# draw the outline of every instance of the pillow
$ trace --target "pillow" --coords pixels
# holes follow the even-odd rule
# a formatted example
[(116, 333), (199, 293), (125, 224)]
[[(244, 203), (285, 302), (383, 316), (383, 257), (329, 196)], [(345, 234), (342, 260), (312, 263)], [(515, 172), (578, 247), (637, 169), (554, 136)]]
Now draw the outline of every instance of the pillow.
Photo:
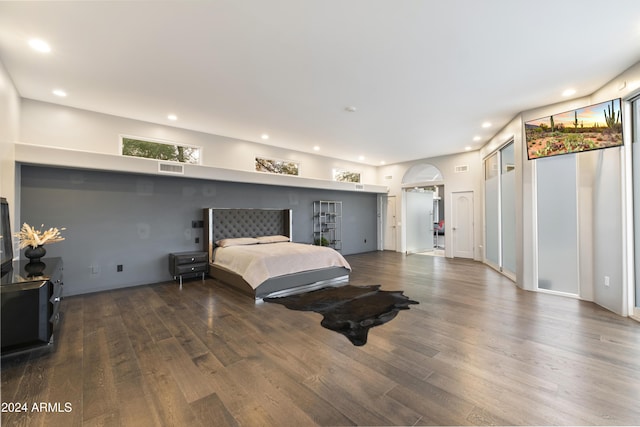
[(229, 238), (223, 239), (216, 241), (216, 245), (220, 247), (224, 247), (244, 245), (251, 245), (260, 243), (256, 238), (248, 237), (244, 237), (242, 238)]
[(286, 236), (282, 235), (274, 235), (270, 236), (261, 236), (256, 238), (260, 244), (269, 243), (285, 242), (289, 242), (290, 238)]

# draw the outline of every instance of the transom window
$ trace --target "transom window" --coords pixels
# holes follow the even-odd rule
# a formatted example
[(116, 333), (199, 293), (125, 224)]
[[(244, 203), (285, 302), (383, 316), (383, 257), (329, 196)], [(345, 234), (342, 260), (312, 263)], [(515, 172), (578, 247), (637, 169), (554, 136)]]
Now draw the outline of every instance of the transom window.
[(346, 182), (361, 183), (361, 173), (356, 171), (350, 171), (342, 169), (333, 169), (333, 181)]
[(138, 157), (167, 161), (192, 164), (201, 164), (201, 148), (199, 147), (175, 143), (173, 142), (125, 136), (121, 136), (121, 154), (125, 156)]
[(298, 176), (299, 174), (299, 163), (291, 161), (271, 159), (268, 159), (259, 157), (255, 157), (255, 170), (259, 172), (265, 172), (277, 174), (291, 175)]

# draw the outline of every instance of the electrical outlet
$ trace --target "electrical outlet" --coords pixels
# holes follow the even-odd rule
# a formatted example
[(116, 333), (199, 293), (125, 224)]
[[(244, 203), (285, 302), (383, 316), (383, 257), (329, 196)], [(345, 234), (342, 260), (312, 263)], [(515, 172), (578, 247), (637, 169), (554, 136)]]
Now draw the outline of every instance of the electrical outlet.
[(604, 276), (604, 285), (605, 287), (609, 287), (610, 285), (610, 277), (608, 276)]
[(196, 236), (195, 241), (196, 244), (199, 243), (200, 240), (198, 236), (197, 238)]
[(122, 272), (123, 270), (123, 265), (119, 264), (121, 265), (117, 265), (117, 272)]

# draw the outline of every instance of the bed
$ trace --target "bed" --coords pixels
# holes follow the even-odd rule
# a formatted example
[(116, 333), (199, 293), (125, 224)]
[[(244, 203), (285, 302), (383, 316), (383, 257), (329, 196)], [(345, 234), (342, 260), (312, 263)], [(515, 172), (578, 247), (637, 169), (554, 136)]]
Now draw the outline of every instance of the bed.
[(260, 209), (235, 209), (205, 208), (203, 212), (204, 222), (205, 247), (209, 257), (209, 273), (211, 277), (259, 300), (268, 296), (283, 296), (328, 286), (347, 284), (351, 269), (348, 263), (341, 254), (330, 248), (292, 242), (292, 210)]

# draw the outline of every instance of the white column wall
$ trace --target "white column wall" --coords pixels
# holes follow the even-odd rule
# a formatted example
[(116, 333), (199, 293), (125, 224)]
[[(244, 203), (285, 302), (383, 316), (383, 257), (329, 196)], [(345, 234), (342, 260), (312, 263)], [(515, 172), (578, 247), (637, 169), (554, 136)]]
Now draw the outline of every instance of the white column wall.
[[(19, 138), (20, 108), (20, 98), (11, 78), (1, 61), (0, 64), (0, 194), (8, 200), (10, 207), (11, 224), (15, 231), (19, 222), (19, 207), (17, 202), (16, 185), (15, 150), (15, 143)], [(13, 251), (17, 254), (17, 250)]]

